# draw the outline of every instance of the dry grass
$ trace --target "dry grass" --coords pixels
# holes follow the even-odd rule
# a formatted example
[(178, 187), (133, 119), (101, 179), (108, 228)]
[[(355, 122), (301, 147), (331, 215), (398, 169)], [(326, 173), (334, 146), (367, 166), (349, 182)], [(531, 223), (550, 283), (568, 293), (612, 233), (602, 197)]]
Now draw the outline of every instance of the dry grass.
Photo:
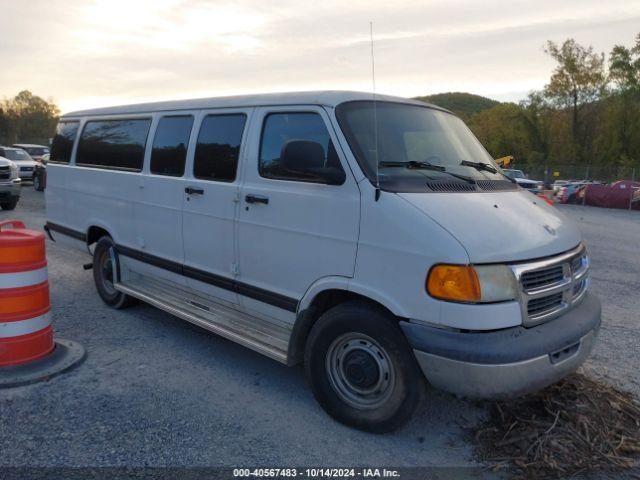
[(604, 383), (593, 380), (581, 374), (575, 374), (560, 382), (537, 393), (514, 400), (491, 403), (489, 419), (475, 429), (476, 451), (480, 459), (492, 465), (494, 469), (509, 468), (519, 477), (530, 478), (556, 478), (596, 471), (619, 471), (637, 466), (640, 453), (640, 404), (628, 393), (620, 391)]

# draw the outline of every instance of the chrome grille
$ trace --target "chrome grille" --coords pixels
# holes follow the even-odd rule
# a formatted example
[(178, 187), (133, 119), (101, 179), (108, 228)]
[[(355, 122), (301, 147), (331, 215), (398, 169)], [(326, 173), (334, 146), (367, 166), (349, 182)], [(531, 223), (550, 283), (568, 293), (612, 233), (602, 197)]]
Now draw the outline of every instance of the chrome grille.
[(543, 270), (528, 272), (524, 273), (521, 278), (521, 282), (524, 289), (528, 291), (543, 286), (550, 285), (561, 282), (564, 278), (563, 265), (557, 265)]
[(543, 260), (513, 265), (512, 269), (519, 282), (520, 290), (520, 302), (523, 314), (523, 325), (528, 326), (533, 326), (550, 320), (562, 314), (576, 305), (581, 301), (588, 287), (588, 280), (587, 276), (589, 264), (585, 248), (581, 245), (575, 249), (563, 254)]
[(533, 316), (542, 314), (551, 311), (560, 306), (563, 300), (563, 296), (562, 292), (548, 296), (535, 299), (529, 301), (527, 307), (527, 312), (529, 316)]
[(10, 168), (9, 166), (0, 166), (0, 179), (9, 179), (11, 175)]

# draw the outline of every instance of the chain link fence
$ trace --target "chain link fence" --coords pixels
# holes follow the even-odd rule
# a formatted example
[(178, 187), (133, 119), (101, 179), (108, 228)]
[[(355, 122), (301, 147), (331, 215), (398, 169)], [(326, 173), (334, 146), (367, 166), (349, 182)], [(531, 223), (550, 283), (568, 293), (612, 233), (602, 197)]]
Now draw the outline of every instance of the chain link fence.
[(629, 166), (584, 165), (563, 165), (551, 164), (530, 166), (529, 165), (517, 165), (509, 167), (523, 170), (530, 179), (542, 181), (547, 185), (551, 185), (555, 180), (570, 180), (577, 181), (590, 180), (605, 183), (611, 183), (620, 180), (638, 181), (640, 176), (640, 164)]

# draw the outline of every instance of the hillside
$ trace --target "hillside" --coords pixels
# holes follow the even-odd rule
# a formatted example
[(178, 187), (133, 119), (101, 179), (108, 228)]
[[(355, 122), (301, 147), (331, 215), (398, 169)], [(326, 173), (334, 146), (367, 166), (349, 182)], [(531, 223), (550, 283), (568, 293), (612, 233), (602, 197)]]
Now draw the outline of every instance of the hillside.
[(424, 96), (416, 97), (416, 99), (437, 105), (452, 111), (457, 114), (468, 118), (470, 116), (481, 111), (489, 109), (501, 103), (498, 101), (477, 95), (463, 92), (450, 92)]

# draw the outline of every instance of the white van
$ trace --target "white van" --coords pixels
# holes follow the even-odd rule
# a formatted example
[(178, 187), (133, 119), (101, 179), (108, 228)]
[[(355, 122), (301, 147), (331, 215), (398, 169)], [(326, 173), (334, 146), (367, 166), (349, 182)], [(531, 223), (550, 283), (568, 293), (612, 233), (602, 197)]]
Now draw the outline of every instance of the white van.
[(46, 230), (55, 241), (76, 245), (93, 255), (93, 272), (98, 294), (113, 308), (124, 308), (139, 299), (290, 366), (303, 362), (314, 394), (326, 411), (341, 422), (372, 431), (392, 431), (414, 412), (426, 382), (466, 397), (493, 397), (517, 395), (546, 386), (576, 369), (589, 356), (600, 325), (600, 303), (588, 290), (588, 257), (579, 231), (556, 210), (507, 179), (463, 122), (446, 110), (414, 100), (352, 92), (321, 92), (246, 96), (155, 103), (81, 111), (62, 116), (54, 139), (48, 169)]

